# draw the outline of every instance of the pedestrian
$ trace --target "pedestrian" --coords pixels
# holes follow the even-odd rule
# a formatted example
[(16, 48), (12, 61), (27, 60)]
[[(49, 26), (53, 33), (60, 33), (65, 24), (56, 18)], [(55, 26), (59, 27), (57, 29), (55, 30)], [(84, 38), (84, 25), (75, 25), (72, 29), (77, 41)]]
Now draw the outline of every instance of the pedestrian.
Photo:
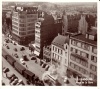
[(26, 68), (28, 68), (27, 64), (25, 63)]

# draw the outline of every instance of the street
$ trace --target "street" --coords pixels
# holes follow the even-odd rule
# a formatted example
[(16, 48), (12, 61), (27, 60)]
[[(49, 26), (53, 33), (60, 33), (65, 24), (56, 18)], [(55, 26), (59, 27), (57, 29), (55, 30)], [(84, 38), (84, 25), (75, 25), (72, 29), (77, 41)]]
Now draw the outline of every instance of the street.
[[(2, 59), (3, 67), (6, 67), (10, 69), (10, 72), (15, 74), (18, 78), (18, 79), (22, 79), (25, 85), (27, 85), (26, 81), (27, 81), (24, 77), (15, 70), (2, 56)], [(3, 82), (7, 85), (9, 85), (9, 78), (8, 80), (3, 72), (2, 78)]]
[[(23, 47), (19, 45), (15, 45), (12, 43), (7, 43), (7, 45), (8, 45), (10, 49), (8, 49), (4, 46), (3, 45), (3, 49), (7, 51), (10, 55), (17, 53), (18, 57), (19, 58), (14, 57), (21, 65), (20, 59), (20, 57), (21, 59), (23, 54), (27, 55), (27, 56), (29, 60), (30, 61), (25, 61), (26, 65), (27, 63), (28, 70), (29, 70), (34, 73), (41, 79), (42, 79), (42, 75), (45, 71), (45, 69), (41, 67), (39, 63), (35, 63), (35, 61), (30, 59), (32, 58), (28, 55), (32, 52), (28, 53), (30, 50), (28, 50), (28, 47), (25, 47), (25, 51), (20, 51), (20, 47)], [(4, 42), (5, 38), (3, 35), (3, 39), (2, 42), (3, 40), (2, 44)], [(17, 48), (17, 52), (13, 50), (15, 49), (13, 48)]]

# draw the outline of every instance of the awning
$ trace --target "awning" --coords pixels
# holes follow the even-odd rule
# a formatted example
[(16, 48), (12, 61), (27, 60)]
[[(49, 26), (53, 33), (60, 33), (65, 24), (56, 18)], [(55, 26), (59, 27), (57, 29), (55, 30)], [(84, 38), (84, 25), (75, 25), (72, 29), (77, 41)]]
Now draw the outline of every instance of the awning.
[(35, 51), (34, 50), (34, 55), (35, 53), (38, 57), (39, 56), (39, 52)]

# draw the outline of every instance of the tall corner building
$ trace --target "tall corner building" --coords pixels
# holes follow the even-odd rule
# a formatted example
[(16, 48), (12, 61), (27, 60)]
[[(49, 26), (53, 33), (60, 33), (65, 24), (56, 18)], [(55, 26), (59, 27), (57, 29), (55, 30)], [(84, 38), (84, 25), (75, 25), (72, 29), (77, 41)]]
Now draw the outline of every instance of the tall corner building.
[(29, 7), (25, 6), (27, 7), (23, 6), (15, 6), (15, 8), (12, 15), (12, 34), (13, 32), (12, 36), (15, 41), (19, 43), (17, 44), (26, 45), (35, 39), (35, 20), (36, 22), (38, 15), (37, 17), (38, 7), (33, 6), (35, 7)]
[(69, 68), (71, 72), (72, 70), (74, 74), (75, 73), (77, 75), (82, 77), (83, 78), (88, 78), (88, 79), (92, 78), (94, 80), (92, 81), (97, 81), (97, 32), (96, 27), (92, 27), (91, 30), (92, 31), (87, 32), (86, 35), (81, 34), (75, 35), (70, 37), (70, 47), (69, 56), (70, 54), (69, 59)]
[(38, 19), (36, 23), (35, 24), (35, 52), (34, 53), (41, 58), (43, 58), (43, 47), (46, 45), (50, 45), (52, 41), (57, 35), (60, 31), (61, 33), (60, 29), (61, 31), (60, 27), (61, 29), (61, 25), (57, 27), (58, 24), (61, 23), (61, 20), (57, 20), (59, 19), (55, 20), (57, 21), (56, 23), (52, 15), (45, 13), (47, 12), (40, 11), (38, 15)]

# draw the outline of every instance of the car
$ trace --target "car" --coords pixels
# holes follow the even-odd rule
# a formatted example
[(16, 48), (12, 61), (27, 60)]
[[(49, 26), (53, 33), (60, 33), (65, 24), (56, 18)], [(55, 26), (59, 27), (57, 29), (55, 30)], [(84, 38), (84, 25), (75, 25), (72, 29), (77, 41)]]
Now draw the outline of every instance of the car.
[(29, 58), (28, 60), (27, 55), (23, 55), (22, 58), (23, 56), (24, 61), (29, 61)]
[(15, 42), (12, 44), (17, 45)]
[(10, 49), (9, 46), (6, 46), (7, 49)]
[(15, 49), (13, 50), (17, 52), (18, 51), (17, 48), (13, 48)]
[(14, 56), (17, 58), (18, 58), (18, 56), (15, 52)]
[(9, 68), (4, 68), (3, 71), (5, 73), (9, 72), (10, 71)]
[(25, 65), (25, 62), (23, 58), (20, 58), (20, 60), (21, 64)]
[(16, 85), (17, 84), (19, 79), (15, 79), (11, 84), (12, 85)]
[(32, 60), (36, 60), (36, 57), (33, 56), (31, 59)]
[(25, 49), (26, 48), (22, 47), (21, 46), (20, 51), (24, 51)]
[(7, 40), (4, 42), (9, 43), (9, 41)]

